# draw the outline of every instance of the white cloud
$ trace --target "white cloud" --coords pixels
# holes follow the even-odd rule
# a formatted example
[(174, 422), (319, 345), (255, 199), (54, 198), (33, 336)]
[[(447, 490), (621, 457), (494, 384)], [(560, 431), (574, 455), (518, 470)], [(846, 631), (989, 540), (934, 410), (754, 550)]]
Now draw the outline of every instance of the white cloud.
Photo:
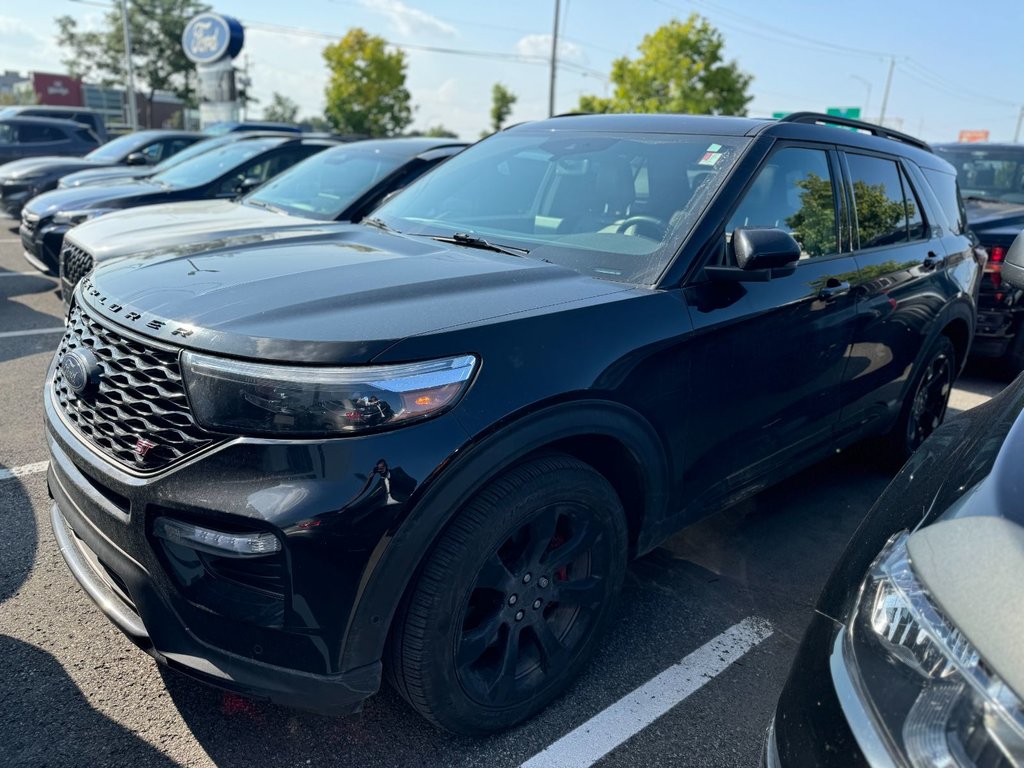
[(430, 31), (451, 37), (457, 36), (457, 31), (454, 26), (422, 10), (410, 7), (400, 0), (361, 0), (362, 6), (388, 17), (396, 29), (403, 35), (407, 36), (426, 31)]
[[(525, 56), (532, 56), (549, 57), (551, 52), (552, 34), (530, 34), (519, 39), (516, 44), (516, 49), (519, 54)], [(578, 63), (586, 63), (587, 59), (585, 54), (580, 46), (564, 39), (560, 39), (558, 47), (558, 54), (560, 58)]]

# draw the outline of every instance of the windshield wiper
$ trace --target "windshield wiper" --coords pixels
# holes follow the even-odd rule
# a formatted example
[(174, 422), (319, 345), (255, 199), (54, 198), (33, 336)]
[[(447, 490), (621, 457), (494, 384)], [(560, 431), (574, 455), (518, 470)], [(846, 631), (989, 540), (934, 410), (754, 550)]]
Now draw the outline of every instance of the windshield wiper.
[(380, 218), (372, 217), (362, 219), (362, 223), (379, 229), (386, 232), (395, 233), (399, 232)]
[(513, 256), (519, 256), (530, 253), (528, 249), (511, 246), (504, 246), (492, 243), (484, 239), (467, 233), (457, 232), (450, 236), (431, 236), (431, 239), (439, 242), (450, 243), (467, 247), (491, 251)]
[(282, 215), (288, 215), (286, 211), (282, 208), (261, 200), (250, 199), (245, 201), (247, 204), (263, 208)]

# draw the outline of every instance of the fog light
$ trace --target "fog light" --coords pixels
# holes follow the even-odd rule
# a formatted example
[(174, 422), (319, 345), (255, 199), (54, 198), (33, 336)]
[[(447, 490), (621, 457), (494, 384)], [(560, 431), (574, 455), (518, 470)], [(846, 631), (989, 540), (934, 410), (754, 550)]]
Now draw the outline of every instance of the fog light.
[(243, 558), (265, 556), (281, 550), (281, 544), (278, 538), (269, 533), (249, 533), (237, 534), (214, 530), (164, 517), (155, 519), (153, 530), (154, 535), (167, 541), (219, 556)]

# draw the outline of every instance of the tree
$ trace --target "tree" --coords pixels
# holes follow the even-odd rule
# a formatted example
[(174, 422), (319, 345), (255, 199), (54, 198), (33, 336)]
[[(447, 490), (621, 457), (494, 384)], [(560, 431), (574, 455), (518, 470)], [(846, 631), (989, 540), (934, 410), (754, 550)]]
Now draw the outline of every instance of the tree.
[(424, 130), (415, 130), (407, 132), (404, 136), (411, 137), (451, 138), (458, 139), (458, 134), (441, 124), (430, 127)]
[(735, 61), (724, 64), (722, 54), (724, 40), (720, 32), (697, 14), (692, 14), (685, 23), (674, 20), (645, 36), (638, 48), (640, 54), (635, 60), (623, 57), (613, 61), (611, 80), (615, 87), (612, 97), (582, 96), (578, 110), (584, 112), (614, 112), (714, 114), (744, 115), (752, 98), (747, 91), (753, 77), (739, 70)]
[(500, 131), (510, 115), (513, 107), (517, 100), (517, 96), (513, 93), (501, 83), (495, 83), (492, 89), (491, 126), (494, 133)]
[(275, 91), (272, 95), (270, 102), (263, 112), (263, 119), (269, 121), (289, 123), (295, 123), (299, 110), (299, 105), (294, 101), (288, 97)]
[(388, 51), (384, 38), (371, 35), (359, 28), (352, 28), (341, 41), (325, 47), (323, 55), (329, 70), (329, 79), (326, 91), (326, 116), (337, 132), (373, 136), (388, 136), (402, 133), (412, 121), (411, 95), (405, 86), (406, 66), (405, 54), (401, 50)]
[[(171, 91), (191, 106), (195, 105), (193, 82), (195, 65), (185, 56), (181, 42), (184, 27), (193, 16), (210, 8), (197, 0), (146, 0), (145, 4), (128, 2), (128, 18), (131, 31), (134, 69), (137, 85), (146, 93), (146, 122), (151, 123), (153, 99), (157, 90)], [(121, 10), (119, 4), (104, 15), (101, 27), (95, 30), (82, 30), (72, 16), (57, 17), (58, 44), (69, 53), (63, 62), (71, 76), (89, 79), (106, 86), (123, 85), (125, 81), (124, 46)]]

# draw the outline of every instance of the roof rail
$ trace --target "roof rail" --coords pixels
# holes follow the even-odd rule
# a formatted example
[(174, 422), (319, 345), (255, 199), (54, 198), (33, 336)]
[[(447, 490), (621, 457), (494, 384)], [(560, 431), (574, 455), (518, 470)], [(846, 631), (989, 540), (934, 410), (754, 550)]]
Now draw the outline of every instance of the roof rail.
[(792, 113), (779, 119), (779, 122), (832, 125), (851, 128), (869, 133), (873, 135), (894, 140), (931, 152), (932, 148), (925, 142), (910, 135), (874, 124), (854, 119), (808, 111), (801, 111)]

